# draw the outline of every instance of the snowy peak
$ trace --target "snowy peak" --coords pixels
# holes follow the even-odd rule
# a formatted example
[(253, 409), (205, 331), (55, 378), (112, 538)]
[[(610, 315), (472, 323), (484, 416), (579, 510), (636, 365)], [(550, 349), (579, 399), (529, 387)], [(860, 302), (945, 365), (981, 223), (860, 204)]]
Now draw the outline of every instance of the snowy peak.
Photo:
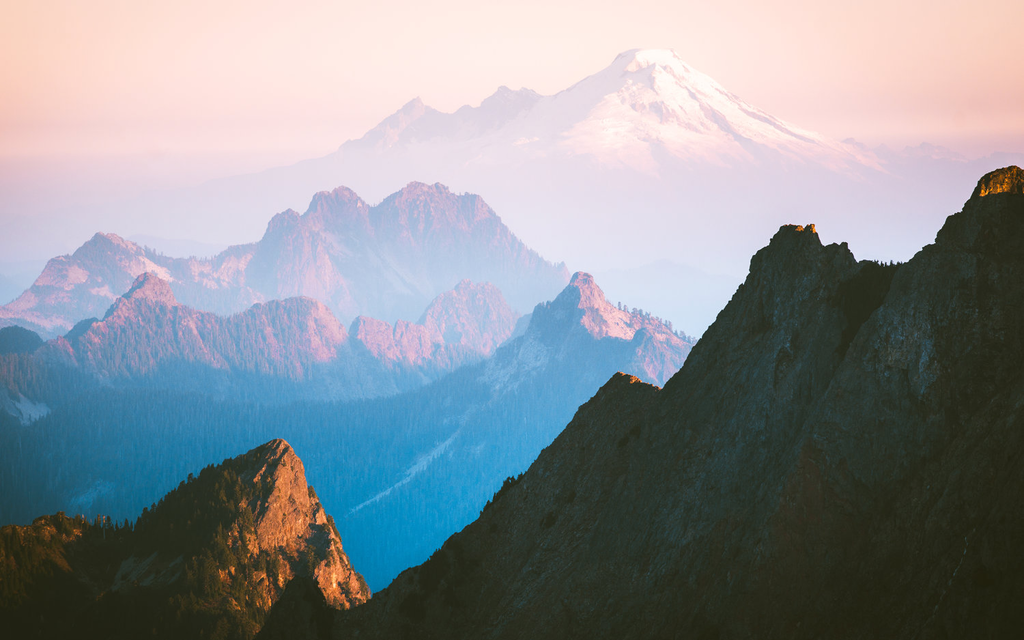
[(771, 158), (802, 162), (815, 161), (838, 170), (861, 162), (848, 147), (811, 132), (800, 130), (746, 103), (727, 91), (713, 79), (687, 65), (675, 52), (668, 50), (634, 50), (619, 55), (608, 68), (586, 79), (554, 98), (567, 104), (578, 103), (577, 108), (589, 109), (565, 134), (564, 145), (579, 154), (593, 155), (606, 164), (624, 164), (650, 172), (657, 172), (659, 161), (652, 152), (656, 149), (666, 151), (678, 160), (728, 166), (738, 163), (759, 163)]
[(879, 167), (872, 153), (793, 126), (742, 101), (708, 76), (690, 67), (671, 49), (636, 49), (619, 54), (606, 68), (554, 95), (544, 97), (528, 89), (513, 90), (503, 86), (476, 107), (464, 106), (453, 113), (437, 112), (415, 99), (347, 148), (353, 150), (370, 146), (379, 152), (398, 147), (405, 153), (421, 154), (432, 165), (453, 154), (471, 164), (501, 164), (545, 159), (555, 155), (586, 156), (607, 167), (625, 167), (658, 176), (667, 161), (731, 168), (741, 164), (756, 165), (775, 162), (819, 164), (843, 173), (862, 166)]
[(435, 110), (425, 105), (418, 96), (406, 104), (371, 130), (359, 141), (362, 145), (380, 148), (387, 148), (394, 145), (409, 126), (429, 113), (437, 113)]

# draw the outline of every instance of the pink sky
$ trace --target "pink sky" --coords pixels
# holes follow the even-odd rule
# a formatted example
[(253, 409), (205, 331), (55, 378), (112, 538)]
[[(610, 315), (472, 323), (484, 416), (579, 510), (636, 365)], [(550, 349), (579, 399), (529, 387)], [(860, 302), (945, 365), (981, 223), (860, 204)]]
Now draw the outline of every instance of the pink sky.
[(969, 3), (951, 1), (827, 3), (816, 1), (707, 3), (663, 2), (376, 2), (290, 3), (177, 1), (169, 2), (45, 1), (8, 4), (0, 29), (0, 87), (0, 157), (153, 154), (250, 156), (250, 162), (286, 161), (330, 152), (346, 139), (358, 136), (415, 95), (442, 111), (477, 103), (501, 84), (553, 93), (606, 66), (620, 51), (636, 47), (668, 47), (749, 102), (793, 123), (836, 137), (900, 146), (929, 140), (971, 155), (1000, 150), (1024, 151), (1024, 49), (1018, 32), (1024, 20), (1024, 3), (1010, 0)]

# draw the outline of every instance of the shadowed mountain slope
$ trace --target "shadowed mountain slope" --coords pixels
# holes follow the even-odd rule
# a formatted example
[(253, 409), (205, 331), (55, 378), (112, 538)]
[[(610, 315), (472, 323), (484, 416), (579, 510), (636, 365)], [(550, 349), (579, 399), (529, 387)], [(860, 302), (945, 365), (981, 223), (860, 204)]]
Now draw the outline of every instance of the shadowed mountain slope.
[(948, 218), (934, 241), (902, 266), (857, 262), (845, 245), (822, 245), (813, 227), (783, 227), (751, 261), (749, 276), (675, 376), (660, 391), (626, 375), (613, 377), (521, 478), (509, 482), (476, 521), (451, 538), (425, 564), (405, 572), (369, 603), (335, 621), (336, 637), (499, 638), (802, 637), (1009, 637), (1022, 627), (1024, 517), (1018, 507), (1024, 490), (1024, 235), (1024, 171), (1012, 166), (985, 176), (961, 212)]

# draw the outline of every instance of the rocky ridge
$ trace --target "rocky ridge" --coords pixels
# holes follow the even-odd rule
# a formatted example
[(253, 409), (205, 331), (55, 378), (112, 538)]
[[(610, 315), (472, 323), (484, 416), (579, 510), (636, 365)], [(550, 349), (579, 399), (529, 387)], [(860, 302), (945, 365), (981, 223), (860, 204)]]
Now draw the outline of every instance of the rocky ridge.
[(904, 265), (857, 262), (845, 244), (822, 246), (813, 226), (785, 226), (752, 258), (749, 277), (662, 391), (623, 374), (613, 377), (519, 479), (511, 479), (477, 520), (445, 543), (429, 561), (404, 573), (369, 603), (337, 619), (335, 637), (499, 638), (791, 637), (1008, 637), (1024, 623), (1018, 603), (1024, 592), (1019, 542), (1024, 536), (1024, 518), (1016, 507), (1024, 493), (1024, 441), (1017, 426), (1024, 420), (1024, 197), (1020, 170), (1014, 166), (985, 176), (961, 212), (949, 217), (934, 241)]
[[(642, 311), (628, 310), (611, 305), (591, 275), (579, 271), (572, 276), (569, 284), (554, 300), (536, 305), (523, 336), (488, 361), (484, 375), (487, 380), (502, 387), (526, 373), (555, 362), (567, 366), (576, 365), (579, 358), (615, 360), (619, 368), (654, 384), (662, 384), (682, 366), (692, 345), (689, 340), (676, 334), (669, 323)], [(604, 367), (595, 365), (594, 370), (604, 371)]]
[(91, 637), (128, 637), (142, 634), (163, 637), (203, 636), (215, 631), (222, 637), (251, 638), (294, 576), (312, 580), (330, 607), (347, 608), (366, 602), (371, 595), (360, 575), (352, 569), (333, 523), (306, 482), (303, 465), (286, 441), (276, 440), (191, 477), (140, 516), (134, 525), (116, 526), (100, 518), (95, 524), (59, 515), (40, 518), (27, 527), (8, 526), (0, 530), (0, 562), (4, 586), (0, 607), (8, 630), (30, 632), (33, 637), (58, 637), (74, 628)]

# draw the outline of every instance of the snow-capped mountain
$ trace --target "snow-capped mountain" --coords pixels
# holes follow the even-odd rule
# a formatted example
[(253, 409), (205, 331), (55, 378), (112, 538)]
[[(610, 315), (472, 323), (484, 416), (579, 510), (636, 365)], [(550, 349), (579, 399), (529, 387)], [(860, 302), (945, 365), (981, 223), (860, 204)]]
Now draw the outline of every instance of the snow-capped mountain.
[(841, 143), (784, 122), (732, 95), (710, 77), (690, 67), (672, 50), (631, 50), (618, 55), (609, 67), (554, 95), (544, 97), (526, 88), (516, 91), (503, 87), (476, 107), (465, 106), (451, 114), (439, 112), (414, 99), (359, 140), (347, 143), (337, 152), (342, 156), (374, 150), (378, 153), (436, 154), (440, 150), (464, 155), (468, 164), (506, 163), (560, 155), (589, 156), (601, 165), (626, 167), (643, 172), (659, 173), (663, 153), (677, 160), (727, 167), (778, 159), (799, 163), (816, 162), (840, 172), (856, 167), (880, 168), (872, 153), (854, 145)]
[[(454, 193), (480, 193), (520, 239), (549, 259), (564, 260), (571, 270), (605, 272), (668, 261), (734, 282), (746, 271), (748, 257), (782, 224), (814, 222), (825, 239), (844, 238), (861, 257), (902, 261), (933, 239), (929, 231), (960, 206), (960, 194), (971, 189), (978, 174), (1007, 164), (1024, 163), (1024, 157), (1002, 154), (971, 161), (929, 146), (902, 151), (871, 149), (850, 139), (842, 142), (798, 127), (749, 104), (706, 75), (690, 67), (671, 50), (634, 50), (618, 55), (608, 67), (551, 96), (503, 87), (479, 104), (444, 113), (414, 99), (358, 139), (346, 142), (330, 155), (262, 172), (213, 181), (192, 189), (150, 195), (132, 201), (69, 211), (49, 226), (55, 235), (86, 238), (102, 227), (122, 234), (180, 238), (187, 233), (204, 242), (228, 244), (259, 239), (273, 213), (304, 206), (310, 194), (346, 185), (373, 204), (410, 182), (447, 184)], [(644, 307), (663, 317), (682, 300), (705, 305), (694, 313), (705, 326), (721, 307), (695, 299), (728, 300), (732, 285), (704, 297), (684, 280)], [(0, 253), (13, 240), (0, 237)], [(701, 327), (679, 326), (685, 331), (698, 332)]]

